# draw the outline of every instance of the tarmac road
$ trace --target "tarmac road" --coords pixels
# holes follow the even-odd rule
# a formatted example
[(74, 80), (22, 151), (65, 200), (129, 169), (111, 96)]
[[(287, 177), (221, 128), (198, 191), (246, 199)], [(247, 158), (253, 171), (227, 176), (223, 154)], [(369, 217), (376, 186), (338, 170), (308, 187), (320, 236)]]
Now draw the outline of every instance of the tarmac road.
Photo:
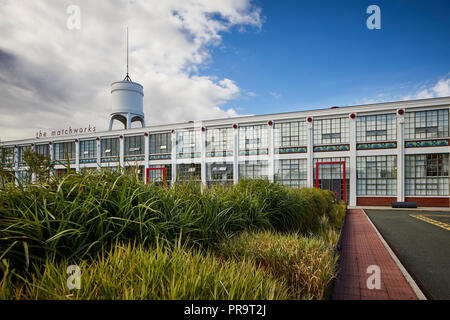
[[(413, 210), (384, 210), (366, 209), (365, 211), (374, 224), (408, 271), (424, 292), (428, 298), (450, 300), (450, 230), (445, 229), (446, 225), (441, 222), (450, 224), (450, 212), (425, 211)], [(418, 215), (420, 219), (409, 215)]]

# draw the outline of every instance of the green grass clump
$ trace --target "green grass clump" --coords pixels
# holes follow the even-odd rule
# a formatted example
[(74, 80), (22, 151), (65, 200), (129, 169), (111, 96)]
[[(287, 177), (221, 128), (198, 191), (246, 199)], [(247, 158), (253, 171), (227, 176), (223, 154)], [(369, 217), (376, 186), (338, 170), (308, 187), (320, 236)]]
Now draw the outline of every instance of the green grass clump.
[(128, 175), (113, 171), (74, 173), (52, 179), (48, 182), (27, 186), (0, 188), (0, 260), (7, 259), (11, 267), (18, 271), (32, 264), (44, 264), (49, 256), (69, 263), (83, 259), (94, 259), (101, 251), (110, 249), (113, 243), (134, 243), (147, 247), (155, 246), (157, 239), (172, 248), (178, 240), (190, 247), (212, 247), (223, 239), (247, 230), (267, 230), (287, 232), (312, 233), (321, 232), (324, 215), (332, 225), (339, 220), (341, 206), (335, 202), (330, 192), (316, 189), (294, 189), (265, 181), (246, 180), (232, 187), (207, 189), (202, 193), (198, 186), (191, 184), (177, 184), (169, 189), (140, 183), (135, 175)]
[(283, 234), (266, 231), (254, 233), (245, 232), (229, 240), (222, 242), (219, 247), (218, 252), (227, 259), (231, 258), (237, 261), (244, 259), (248, 259), (264, 269), (270, 275), (286, 281), (290, 289), (290, 295), (302, 299), (321, 299), (325, 296), (326, 289), (331, 280), (336, 276), (337, 257), (334, 256), (334, 247), (327, 242), (319, 238), (301, 236), (297, 234)]
[(67, 288), (66, 283), (68, 276), (65, 271), (69, 265), (65, 262), (56, 262), (48, 259), (43, 266), (36, 267), (36, 271), (28, 278), (15, 285), (9, 279), (11, 275), (7, 272), (0, 284), (0, 299), (50, 300), (54, 299), (85, 300), (120, 299), (170, 300), (177, 299), (186, 300), (211, 299), (254, 300), (291, 299), (290, 293), (284, 281), (269, 275), (246, 259), (238, 260), (222, 260), (210, 253), (201, 251), (197, 249), (188, 249), (177, 246), (172, 249), (159, 245), (150, 249), (140, 246), (134, 247), (130, 245), (117, 245), (93, 261), (82, 261), (77, 263), (81, 270), (81, 289), (71, 291)]

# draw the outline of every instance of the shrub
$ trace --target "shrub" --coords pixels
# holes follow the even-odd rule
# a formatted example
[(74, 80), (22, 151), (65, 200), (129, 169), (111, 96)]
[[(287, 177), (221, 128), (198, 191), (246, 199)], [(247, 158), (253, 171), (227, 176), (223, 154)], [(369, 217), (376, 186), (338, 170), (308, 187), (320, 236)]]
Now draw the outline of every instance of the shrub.
[(283, 235), (278, 233), (266, 232), (253, 233), (245, 232), (240, 235), (229, 240), (222, 242), (217, 251), (226, 258), (233, 258), (237, 261), (247, 259), (264, 268), (268, 273), (286, 281), (290, 287), (291, 295), (302, 299), (323, 299), (326, 289), (331, 280), (335, 277), (335, 271), (337, 259), (334, 255), (334, 248), (328, 243), (318, 238), (301, 236), (297, 234)]
[(81, 289), (70, 291), (66, 285), (68, 264), (47, 260), (43, 269), (38, 267), (29, 280), (24, 280), (20, 285), (12, 286), (10, 281), (2, 282), (10, 285), (0, 285), (0, 299), (37, 299), (41, 300), (54, 299), (71, 299), (93, 300), (108, 299), (137, 300), (141, 299), (150, 300), (171, 300), (175, 299), (188, 300), (200, 299), (207, 300), (217, 299), (222, 300), (256, 300), (289, 299), (289, 293), (284, 282), (268, 275), (246, 259), (239, 261), (222, 261), (210, 253), (204, 253), (196, 249), (187, 250), (179, 247), (170, 250), (166, 247), (158, 245), (154, 248), (150, 249), (128, 245), (117, 245), (108, 252), (103, 254), (92, 262), (84, 261), (78, 262), (81, 272)]
[(171, 189), (140, 183), (135, 176), (112, 171), (103, 172), (74, 173), (39, 184), (14, 188), (0, 189), (0, 260), (7, 257), (13, 269), (26, 266), (32, 263), (45, 262), (48, 256), (70, 261), (93, 258), (104, 249), (109, 249), (114, 242), (135, 243), (149, 247), (155, 245), (157, 239), (171, 247), (179, 240), (189, 246), (200, 247), (210, 247), (226, 238), (246, 230), (274, 230), (286, 232), (314, 233), (320, 230), (322, 216), (327, 216), (330, 222), (337, 225), (340, 214), (330, 192), (314, 189), (293, 189), (265, 181), (247, 180), (227, 188), (212, 188), (202, 193), (197, 186), (190, 184), (177, 184)]

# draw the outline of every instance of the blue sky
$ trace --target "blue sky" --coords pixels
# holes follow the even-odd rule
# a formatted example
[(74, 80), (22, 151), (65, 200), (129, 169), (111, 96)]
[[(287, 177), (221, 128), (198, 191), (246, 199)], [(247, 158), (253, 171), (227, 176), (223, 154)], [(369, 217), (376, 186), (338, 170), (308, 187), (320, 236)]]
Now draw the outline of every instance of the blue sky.
[[(263, 24), (261, 29), (247, 28), (245, 32), (229, 32), (224, 34), (221, 46), (214, 49), (211, 62), (202, 72), (224, 78), (233, 79), (242, 90), (241, 98), (229, 102), (228, 106), (237, 109), (240, 113), (255, 114), (292, 111), (302, 109), (360, 104), (382, 101), (401, 100), (433, 86), (441, 79), (448, 79), (450, 70), (450, 1), (395, 0), (383, 1), (305, 1), (284, 0), (280, 1), (255, 1), (262, 9)], [(366, 26), (366, 21), (369, 16), (366, 12), (367, 7), (374, 4), (381, 8), (381, 30), (369, 30)]]
[[(0, 140), (32, 137), (40, 130), (49, 131), (62, 128), (96, 126), (98, 131), (107, 130), (111, 109), (110, 83), (125, 78), (126, 28), (130, 29), (130, 77), (144, 86), (144, 110), (147, 125), (167, 124), (195, 120), (214, 119), (253, 114), (262, 114), (442, 96), (450, 96), (450, 1), (400, 0), (379, 1), (351, 0), (332, 1), (275, 0), (117, 0), (113, 1), (69, 0), (52, 1), (0, 0)], [(371, 4), (381, 8), (381, 30), (369, 30), (365, 24), (369, 16), (366, 11)], [(72, 5), (78, 7), (79, 17), (70, 12)], [(68, 28), (76, 20), (78, 28)]]

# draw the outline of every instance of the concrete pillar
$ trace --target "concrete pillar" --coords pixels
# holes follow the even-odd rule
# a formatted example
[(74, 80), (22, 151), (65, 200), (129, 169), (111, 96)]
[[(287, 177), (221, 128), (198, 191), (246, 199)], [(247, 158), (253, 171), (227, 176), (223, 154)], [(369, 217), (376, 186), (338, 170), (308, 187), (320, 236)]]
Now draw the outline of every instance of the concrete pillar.
[(207, 176), (206, 171), (207, 173), (206, 166), (206, 129), (202, 125), (200, 129), (201, 131), (201, 176), (202, 188), (206, 188), (207, 186)]
[(177, 134), (175, 130), (173, 130), (172, 133), (171, 137), (172, 145), (172, 152), (171, 156), (172, 160), (172, 185), (176, 182), (177, 178)]
[(80, 172), (80, 141), (75, 141), (76, 152), (75, 167), (76, 172)]
[(405, 181), (404, 174), (405, 170), (404, 166), (405, 160), (405, 153), (404, 130), (404, 115), (399, 115), (397, 111), (397, 142), (398, 140), (397, 147), (397, 202), (401, 202), (405, 201)]
[(123, 138), (119, 138), (119, 166), (122, 168), (124, 168), (125, 164), (125, 155), (124, 157), (125, 151), (125, 147), (124, 142), (125, 138), (124, 136), (120, 136)]
[(97, 148), (96, 159), (97, 157), (97, 169), (100, 170), (101, 168), (101, 141), (99, 138), (96, 142)]
[(313, 179), (314, 181), (314, 165), (313, 158), (314, 153), (313, 150), (314, 146), (313, 139), (313, 122), (314, 121), (310, 122), (307, 121), (307, 186), (310, 187), (314, 187), (315, 185)]
[(346, 170), (349, 170), (350, 178), (350, 183), (349, 190), (350, 188), (349, 203), (350, 206), (356, 206), (357, 202), (356, 186), (357, 182), (357, 175), (356, 171), (357, 159), (357, 148), (356, 150), (357, 143), (356, 139), (357, 135), (357, 120), (356, 115), (352, 120), (351, 116), (349, 122), (350, 146), (350, 168), (346, 168)]
[(239, 128), (237, 124), (233, 127), (234, 129), (233, 134), (233, 179), (234, 184), (238, 184), (239, 182)]
[(268, 156), (269, 157), (268, 164), (268, 177), (270, 182), (274, 182), (274, 174), (275, 170), (274, 165), (275, 165), (274, 158), (274, 124), (272, 123), (273, 124), (268, 126), (269, 132), (269, 137)]

